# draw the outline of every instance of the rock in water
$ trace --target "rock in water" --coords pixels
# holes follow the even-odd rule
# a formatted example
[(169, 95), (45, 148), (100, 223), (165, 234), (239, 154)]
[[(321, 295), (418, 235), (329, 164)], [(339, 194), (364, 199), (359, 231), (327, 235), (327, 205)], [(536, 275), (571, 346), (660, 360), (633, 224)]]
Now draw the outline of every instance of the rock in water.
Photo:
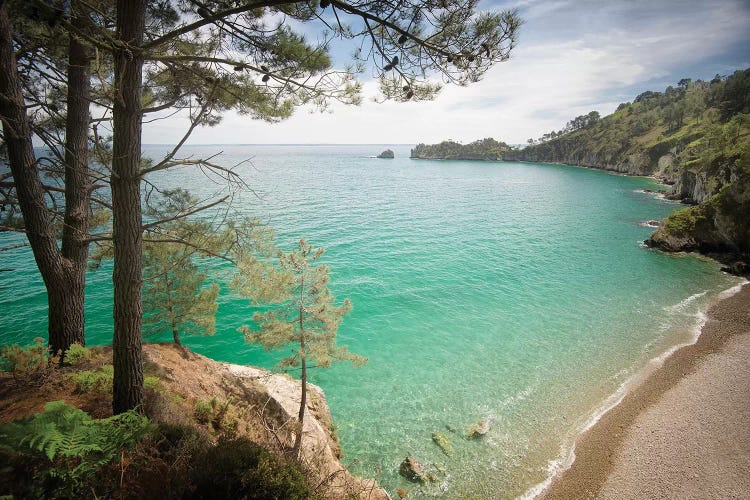
[(377, 156), (377, 158), (386, 159), (391, 159), (395, 158), (394, 152), (390, 149), (386, 149), (381, 153)]
[(488, 432), (490, 428), (490, 424), (488, 420), (480, 420), (469, 428), (467, 435), (468, 439), (473, 439), (483, 437)]
[(434, 481), (434, 476), (426, 472), (423, 465), (411, 456), (407, 456), (401, 464), (400, 467), (399, 472), (402, 476), (411, 481), (423, 483), (427, 482)]
[(438, 445), (445, 455), (450, 456), (452, 452), (451, 444), (449, 438), (444, 434), (437, 432), (433, 432), (432, 437), (433, 441)]

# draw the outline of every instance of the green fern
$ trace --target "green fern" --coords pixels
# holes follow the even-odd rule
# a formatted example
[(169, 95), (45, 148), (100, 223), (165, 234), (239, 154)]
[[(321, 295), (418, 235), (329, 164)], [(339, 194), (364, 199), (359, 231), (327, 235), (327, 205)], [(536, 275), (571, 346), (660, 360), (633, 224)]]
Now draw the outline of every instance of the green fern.
[(93, 476), (99, 468), (119, 457), (121, 450), (129, 449), (150, 430), (150, 420), (132, 411), (104, 419), (94, 419), (82, 410), (70, 406), (61, 401), (47, 403), (43, 413), (37, 414), (33, 418), (0, 426), (0, 447), (15, 453), (23, 453), (42, 454), (50, 463), (50, 468), (45, 472), (51, 476), (61, 478), (68, 485), (75, 486)]

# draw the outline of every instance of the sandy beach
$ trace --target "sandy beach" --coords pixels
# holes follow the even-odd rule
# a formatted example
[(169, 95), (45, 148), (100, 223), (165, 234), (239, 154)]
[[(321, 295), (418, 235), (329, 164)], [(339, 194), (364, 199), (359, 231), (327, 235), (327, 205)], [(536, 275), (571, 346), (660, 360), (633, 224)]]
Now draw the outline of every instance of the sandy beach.
[(750, 284), (745, 284), (738, 293), (715, 304), (708, 312), (708, 319), (696, 344), (679, 349), (578, 440), (575, 451), (577, 457), (571, 467), (555, 480), (542, 497), (546, 499), (572, 499), (595, 498), (609, 499), (664, 498), (696, 499), (701, 498), (750, 498)]

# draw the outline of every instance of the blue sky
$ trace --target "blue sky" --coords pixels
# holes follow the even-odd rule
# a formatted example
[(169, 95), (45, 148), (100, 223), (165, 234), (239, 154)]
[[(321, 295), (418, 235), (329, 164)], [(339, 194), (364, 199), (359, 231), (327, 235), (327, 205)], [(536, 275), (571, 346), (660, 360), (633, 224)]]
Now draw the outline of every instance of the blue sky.
[[(527, 139), (561, 127), (573, 117), (596, 109), (603, 115), (611, 113), (620, 102), (630, 101), (644, 90), (661, 90), (684, 77), (710, 79), (717, 73), (725, 75), (750, 66), (750, 0), (697, 1), (693, 0), (515, 0), (511, 1), (486, 1), (480, 5), (486, 10), (517, 8), (524, 22), (519, 35), (519, 42), (509, 61), (494, 66), (480, 82), (467, 87), (448, 86), (431, 102), (388, 103), (378, 104), (369, 99), (377, 92), (369, 72), (362, 75), (365, 98), (361, 106), (333, 105), (331, 112), (321, 113), (299, 108), (289, 120), (272, 125), (228, 112), (219, 126), (195, 130), (190, 144), (243, 143), (428, 143), (451, 139), (465, 142), (490, 136), (509, 143), (524, 143)], [(144, 143), (175, 143), (187, 126), (185, 120), (176, 117), (144, 126)], [(338, 46), (333, 53), (335, 64), (344, 65), (352, 48)]]

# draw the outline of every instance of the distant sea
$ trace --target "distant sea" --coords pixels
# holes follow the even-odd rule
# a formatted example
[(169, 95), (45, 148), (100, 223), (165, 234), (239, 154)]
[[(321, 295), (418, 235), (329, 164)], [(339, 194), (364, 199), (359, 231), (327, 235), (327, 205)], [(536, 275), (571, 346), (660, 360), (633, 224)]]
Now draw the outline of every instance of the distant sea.
[[(410, 160), (408, 146), (371, 145), (267, 146), (189, 146), (183, 153), (194, 157), (222, 152), (214, 161), (237, 168), (253, 190), (235, 197), (231, 215), (254, 215), (276, 228), (279, 243), (289, 250), (300, 237), (327, 249), (324, 259), (331, 269), (331, 288), (339, 300), (349, 296), (355, 308), (340, 327), (339, 341), (370, 360), (363, 368), (343, 364), (313, 372), (312, 381), (325, 389), (344, 451), (344, 462), (354, 473), (375, 478), (394, 495), (398, 486), (410, 491), (413, 497), (510, 498), (529, 493), (567, 460), (575, 436), (651, 361), (677, 344), (693, 340), (708, 304), (739, 281), (720, 272), (718, 264), (695, 256), (667, 255), (644, 248), (641, 242), (653, 231), (642, 223), (664, 217), (681, 206), (644, 191), (659, 188), (652, 179), (622, 176), (572, 166), (520, 163)], [(47, 334), (45, 292), (28, 247), (0, 252), (0, 341), (26, 343)], [(191, 349), (218, 360), (273, 368), (284, 352), (270, 354), (245, 342), (236, 329), (251, 320), (250, 304), (233, 296), (225, 286), (221, 294), (215, 337), (186, 337), (184, 341)], [(111, 262), (102, 269), (88, 275), (86, 336), (90, 345), (111, 342)], [(182, 186), (205, 198), (222, 191), (222, 186), (193, 169), (181, 169), (152, 179), (164, 186)], [(433, 470), (439, 481), (422, 487), (398, 476), (399, 463), (409, 454)], [(467, 429), (480, 420), (489, 420), (490, 430), (482, 440), (466, 440)], [(433, 432), (445, 433), (453, 445), (448, 457), (431, 440)], [(2, 233), (0, 247), (23, 241), (21, 235)], [(394, 161), (373, 158), (387, 146), (397, 153)], [(167, 146), (146, 146), (145, 154), (156, 158)], [(170, 340), (169, 333), (149, 340)]]

